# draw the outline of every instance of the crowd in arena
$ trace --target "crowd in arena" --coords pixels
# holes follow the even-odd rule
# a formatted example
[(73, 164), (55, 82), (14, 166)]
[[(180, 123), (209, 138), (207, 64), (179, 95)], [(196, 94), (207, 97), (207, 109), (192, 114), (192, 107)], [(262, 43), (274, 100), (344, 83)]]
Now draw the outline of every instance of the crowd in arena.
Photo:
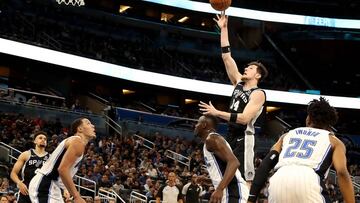
[[(157, 133), (150, 135), (144, 135), (140, 132), (135, 132), (136, 137), (131, 134), (125, 135), (100, 136), (93, 142), (88, 147), (82, 163), (78, 172), (78, 175), (97, 182), (97, 188), (109, 189), (113, 189), (125, 199), (129, 197), (131, 191), (136, 191), (147, 196), (149, 201), (154, 199), (161, 185), (165, 184), (169, 173), (174, 171), (177, 176), (177, 183), (180, 187), (189, 182), (193, 174), (195, 174), (201, 177), (206, 177), (206, 171), (202, 166), (204, 162), (202, 157), (201, 148), (195, 141), (188, 141), (179, 137), (173, 138)], [(32, 147), (32, 135), (37, 131), (42, 130), (48, 133), (48, 142), (47, 151), (51, 152), (68, 134), (68, 128), (62, 125), (61, 120), (51, 121), (46, 121), (40, 118), (30, 118), (20, 114), (0, 112), (0, 141), (8, 144), (21, 151), (27, 150)], [(17, 190), (16, 186), (8, 179), (8, 176), (1, 176), (0, 193), (8, 195), (8, 199), (13, 198), (14, 194)], [(190, 158), (190, 165), (186, 166), (166, 156), (166, 150), (170, 150)], [(211, 184), (204, 178), (198, 178), (198, 184), (202, 186), (203, 190), (202, 195), (202, 199), (208, 199), (214, 189)], [(341, 199), (340, 191), (334, 182), (327, 181), (327, 187), (334, 202)], [(360, 167), (357, 165), (350, 165), (349, 169), (353, 176), (360, 176)], [(138, 136), (146, 138), (150, 140), (155, 144), (153, 148), (148, 148), (144, 146), (144, 140), (139, 138)], [(268, 194), (267, 188), (263, 188), (261, 197), (264, 202)], [(95, 186), (84, 180), (82, 184), (90, 188)], [(255, 161), (257, 167), (261, 162), (260, 155)], [(11, 164), (7, 166), (11, 169)], [(85, 193), (82, 195), (90, 195)]]

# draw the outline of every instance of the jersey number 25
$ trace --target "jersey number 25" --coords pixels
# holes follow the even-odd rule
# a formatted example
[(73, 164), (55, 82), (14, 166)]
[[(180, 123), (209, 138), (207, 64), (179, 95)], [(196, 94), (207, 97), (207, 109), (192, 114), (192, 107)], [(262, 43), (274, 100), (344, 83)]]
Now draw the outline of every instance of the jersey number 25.
[(286, 151), (284, 155), (284, 158), (298, 157), (299, 158), (306, 159), (310, 158), (312, 154), (317, 141), (313, 140), (306, 140), (308, 139), (303, 140), (299, 138), (290, 138), (289, 143), (290, 146), (286, 149)]

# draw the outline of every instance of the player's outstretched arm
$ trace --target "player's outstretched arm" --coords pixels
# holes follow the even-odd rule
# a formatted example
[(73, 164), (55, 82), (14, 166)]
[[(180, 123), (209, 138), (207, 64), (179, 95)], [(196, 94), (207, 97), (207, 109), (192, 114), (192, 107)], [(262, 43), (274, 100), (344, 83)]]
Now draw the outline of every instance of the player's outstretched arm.
[[(232, 84), (235, 85), (239, 82), (241, 81), (242, 76), (238, 70), (238, 68), (234, 60), (231, 55), (230, 48), (229, 51), (225, 53), (223, 49), (222, 52), (222, 56), (226, 70), (228, 76), (231, 81)], [(217, 24), (221, 30), (221, 40), (220, 38), (221, 43), (221, 47), (227, 49), (224, 47), (230, 47), (230, 45), (228, 37), (228, 27), (227, 29), (228, 15), (227, 17), (224, 13), (220, 15), (217, 15), (214, 19), (214, 20)]]
[(222, 160), (227, 163), (226, 166), (225, 172), (223, 176), (223, 178), (216, 189), (211, 196), (210, 202), (221, 202), (222, 197), (223, 195), (223, 191), (228, 185), (230, 183), (236, 172), (236, 171), (240, 165), (240, 163), (231, 150), (226, 144), (226, 143), (223, 137), (215, 135), (210, 135), (210, 136), (206, 141), (206, 146), (208, 151), (212, 152), (218, 157)]
[(20, 154), (15, 164), (14, 165), (10, 175), (10, 177), (16, 184), (20, 191), (22, 195), (28, 195), (28, 189), (26, 185), (20, 179), (18, 175), (20, 171), (26, 162), (30, 157), (31, 155), (30, 151), (25, 151)]
[(71, 137), (67, 142), (67, 149), (62, 159), (58, 169), (59, 175), (62, 181), (66, 188), (69, 192), (74, 198), (75, 202), (84, 202), (86, 201), (82, 199), (80, 194), (77, 190), (72, 178), (71, 173), (71, 168), (75, 162), (77, 158), (81, 156), (83, 154), (84, 150), (84, 145), (79, 137)]
[(350, 175), (347, 169), (347, 164), (346, 166), (347, 161), (345, 153), (346, 153), (346, 149), (343, 143), (338, 139), (334, 136), (330, 136), (330, 140), (333, 147), (333, 151), (332, 162), (337, 174), (337, 177), (341, 193), (342, 193), (345, 203), (355, 203), (355, 199), (354, 188), (351, 180)]
[(213, 106), (211, 102), (208, 103), (210, 104), (203, 103), (205, 102), (200, 101), (199, 108), (200, 106), (200, 111), (205, 115), (212, 115), (218, 117), (227, 121), (235, 122), (244, 125), (248, 124), (256, 115), (261, 108), (265, 102), (265, 95), (263, 91), (259, 90), (255, 91), (251, 94), (249, 102), (246, 106), (243, 112), (244, 113), (231, 113), (223, 111), (218, 110)]

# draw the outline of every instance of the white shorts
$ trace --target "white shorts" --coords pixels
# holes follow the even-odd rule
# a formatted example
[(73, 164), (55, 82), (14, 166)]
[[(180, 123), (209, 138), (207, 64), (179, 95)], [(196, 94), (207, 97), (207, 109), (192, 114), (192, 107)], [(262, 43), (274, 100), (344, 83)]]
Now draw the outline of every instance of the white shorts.
[(49, 178), (39, 173), (34, 176), (30, 182), (29, 187), (29, 195), (32, 203), (62, 203), (64, 202), (61, 191), (60, 187), (56, 184), (56, 181), (52, 180)]
[(322, 188), (320, 185), (320, 178), (311, 167), (291, 165), (290, 166), (284, 166), (278, 169), (275, 173), (270, 179), (269, 192), (269, 203), (319, 203), (326, 202), (324, 197), (322, 194)]

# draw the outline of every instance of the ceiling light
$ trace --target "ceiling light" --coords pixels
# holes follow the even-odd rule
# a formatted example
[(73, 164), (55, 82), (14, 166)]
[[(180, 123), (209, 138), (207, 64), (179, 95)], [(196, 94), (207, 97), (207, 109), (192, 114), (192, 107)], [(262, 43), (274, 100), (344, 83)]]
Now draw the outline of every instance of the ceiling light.
[(124, 89), (122, 91), (124, 95), (133, 94), (135, 93), (135, 91)]
[(124, 12), (130, 8), (132, 8), (130, 6), (120, 5), (119, 12), (119, 13), (123, 13)]
[(189, 99), (185, 99), (185, 104), (189, 104), (199, 102), (197, 100)]
[(189, 17), (185, 16), (184, 17), (178, 20), (178, 22), (183, 23), (189, 19)]
[(266, 108), (267, 113), (268, 112), (272, 112), (280, 109), (280, 107), (268, 106)]
[(172, 14), (165, 13), (161, 13), (161, 19), (159, 20), (166, 22), (170, 21), (172, 17), (173, 19), (174, 15)]

